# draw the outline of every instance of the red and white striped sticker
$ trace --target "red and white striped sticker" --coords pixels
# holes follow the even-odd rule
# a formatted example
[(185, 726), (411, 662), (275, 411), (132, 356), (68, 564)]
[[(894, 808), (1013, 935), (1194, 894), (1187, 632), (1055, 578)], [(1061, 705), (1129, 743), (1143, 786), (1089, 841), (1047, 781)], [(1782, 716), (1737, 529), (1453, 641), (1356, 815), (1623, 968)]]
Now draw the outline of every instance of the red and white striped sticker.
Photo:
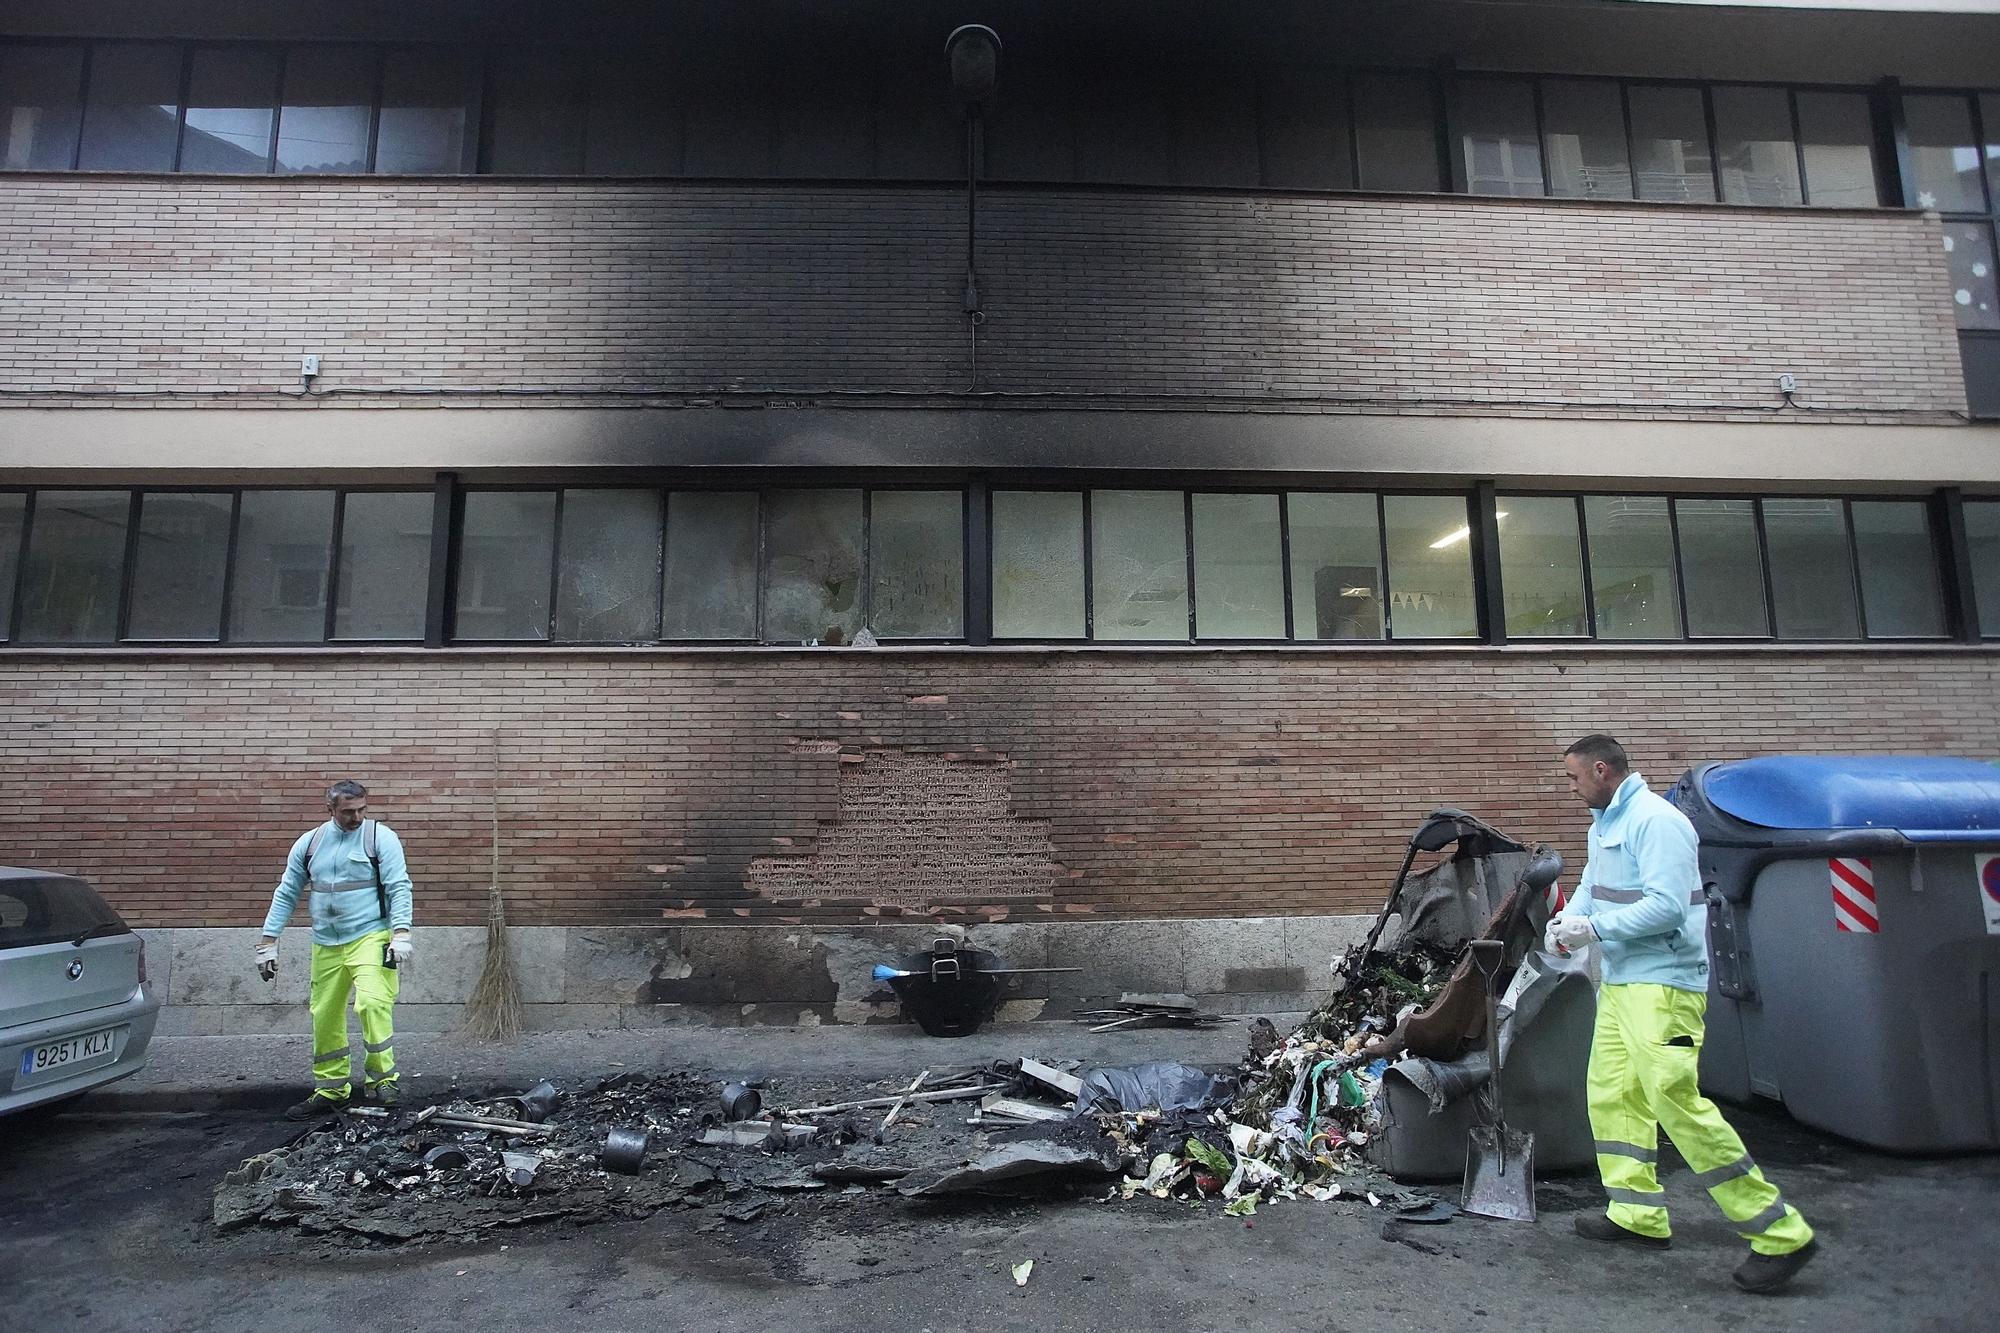
[(1880, 927), (1871, 861), (1864, 858), (1836, 858), (1829, 860), (1831, 889), (1835, 921), (1838, 931), (1862, 933), (1879, 933)]
[(1545, 892), (1545, 905), (1550, 915), (1554, 916), (1563, 910), (1566, 904), (1564, 893), (1558, 882), (1552, 882)]

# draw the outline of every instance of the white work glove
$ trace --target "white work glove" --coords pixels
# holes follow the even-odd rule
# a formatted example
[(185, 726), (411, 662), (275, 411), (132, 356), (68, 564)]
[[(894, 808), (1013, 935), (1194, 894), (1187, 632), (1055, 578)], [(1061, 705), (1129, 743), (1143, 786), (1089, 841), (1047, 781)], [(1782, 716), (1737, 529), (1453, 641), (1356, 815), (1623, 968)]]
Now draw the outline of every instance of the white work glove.
[(1587, 917), (1565, 912), (1552, 917), (1545, 932), (1545, 947), (1554, 952), (1567, 956), (1586, 947), (1597, 939), (1594, 928)]
[(260, 978), (267, 982), (274, 980), (277, 970), (278, 946), (276, 940), (267, 940), (259, 943), (255, 950), (255, 966)]
[(410, 962), (413, 952), (413, 945), (408, 931), (401, 931), (394, 935), (389, 946), (389, 951), (399, 969)]

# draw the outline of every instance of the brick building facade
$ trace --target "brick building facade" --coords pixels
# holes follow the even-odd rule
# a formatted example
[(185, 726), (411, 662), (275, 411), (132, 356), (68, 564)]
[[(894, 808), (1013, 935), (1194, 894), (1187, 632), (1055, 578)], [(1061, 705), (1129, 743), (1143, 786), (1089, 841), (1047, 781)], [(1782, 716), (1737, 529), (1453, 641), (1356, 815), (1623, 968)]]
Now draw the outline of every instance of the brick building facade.
[[(2000, 206), (2000, 16), (1611, 3), (1274, 5), (1257, 19), (1192, 1), (1062, 16), (1028, 4), (685, 7), (416, 4), (385, 10), (202, 0), (166, 16), (105, 2), (10, 6), (0, 31), (0, 750), (15, 798), (0, 819), (0, 860), (86, 873), (139, 926), (195, 936), (251, 922), (326, 779), (360, 775), (410, 845), (427, 926), (483, 921), (496, 807), (510, 920), (527, 928), (678, 932), (700, 922), (830, 931), (874, 922), (1329, 918), (1373, 910), (1415, 821), (1441, 803), (1581, 852), (1554, 756), (1581, 731), (1618, 730), (1657, 783), (1698, 759), (1793, 749), (2000, 755), (1993, 646), (2000, 629), (2000, 311), (1992, 243)], [(943, 39), (959, 22), (990, 22), (1005, 43), (992, 107), (968, 119), (945, 77)]]

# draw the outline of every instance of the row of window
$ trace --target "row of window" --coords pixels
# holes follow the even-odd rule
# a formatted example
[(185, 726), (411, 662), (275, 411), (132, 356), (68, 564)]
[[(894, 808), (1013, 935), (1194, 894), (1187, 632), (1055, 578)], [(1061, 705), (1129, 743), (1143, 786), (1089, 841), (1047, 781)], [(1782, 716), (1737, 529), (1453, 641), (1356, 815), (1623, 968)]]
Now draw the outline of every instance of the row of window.
[[(459, 642), (854, 644), (885, 640), (1165, 642), (1475, 640), (1482, 634), (1473, 515), (1464, 493), (994, 489), (987, 498), (987, 547), (968, 549), (968, 493), (960, 489), (827, 487), (728, 491), (619, 488), (464, 490), (452, 510), (444, 638)], [(429, 490), (48, 490), (0, 493), (0, 631), (17, 644), (397, 642), (427, 639), (435, 499)], [(1929, 504), (1920, 500), (1500, 494), (1495, 505), (1505, 632), (1510, 639), (1847, 641), (1933, 639), (1951, 634)], [(1968, 501), (1962, 509), (1980, 626), (2000, 638), (2000, 501)], [(982, 580), (989, 621), (968, 636), (971, 583)]]

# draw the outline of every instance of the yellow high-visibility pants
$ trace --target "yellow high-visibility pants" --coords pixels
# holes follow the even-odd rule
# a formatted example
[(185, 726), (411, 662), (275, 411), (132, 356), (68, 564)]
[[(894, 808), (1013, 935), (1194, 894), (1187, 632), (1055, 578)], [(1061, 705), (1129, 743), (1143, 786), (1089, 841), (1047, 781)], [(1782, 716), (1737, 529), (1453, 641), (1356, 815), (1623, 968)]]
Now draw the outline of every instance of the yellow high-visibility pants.
[(351, 1094), (349, 1040), (346, 1014), (349, 998), (361, 1021), (365, 1050), (365, 1072), (368, 1087), (397, 1080), (393, 1049), (393, 1008), (399, 985), (398, 971), (383, 966), (384, 949), (390, 939), (390, 932), (376, 932), (339, 946), (312, 945), (310, 1004), (312, 1018), (314, 1095), (334, 1101), (345, 1101)]
[(1632, 1232), (1656, 1238), (1671, 1235), (1665, 1198), (1657, 1178), (1657, 1131), (1662, 1127), (1727, 1218), (1758, 1254), (1783, 1255), (1799, 1250), (1813, 1238), (1812, 1230), (1753, 1162), (1740, 1138), (1698, 1088), (1698, 1061), (1705, 1030), (1706, 995), (1651, 983), (1605, 984), (1600, 989), (1588, 1078), (1588, 1102), (1600, 1175), (1610, 1200), (1608, 1218)]

